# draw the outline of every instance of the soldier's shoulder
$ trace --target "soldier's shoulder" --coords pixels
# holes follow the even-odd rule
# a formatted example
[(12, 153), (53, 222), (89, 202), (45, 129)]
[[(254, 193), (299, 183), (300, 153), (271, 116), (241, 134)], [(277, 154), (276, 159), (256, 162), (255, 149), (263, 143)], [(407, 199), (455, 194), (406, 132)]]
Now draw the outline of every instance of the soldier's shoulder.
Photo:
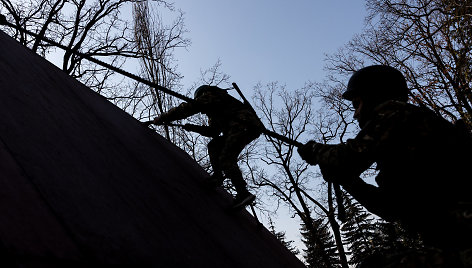
[(430, 132), (452, 132), (453, 124), (435, 113), (435, 112), (427, 108), (403, 102), (393, 101), (389, 101), (384, 103), (376, 108), (376, 113), (374, 122), (379, 125), (388, 125), (395, 126), (399, 128), (407, 128), (411, 131), (415, 130), (423, 133)]
[(412, 117), (419, 116), (423, 117), (426, 116), (430, 117), (431, 116), (436, 117), (432, 111), (428, 109), (405, 102), (389, 100), (379, 105), (375, 108), (375, 112), (378, 116), (383, 117)]
[(379, 105), (375, 108), (376, 111), (381, 112), (393, 112), (405, 110), (418, 110), (420, 107), (404, 102), (392, 100), (391, 100), (384, 102)]
[[(373, 132), (371, 131), (382, 133), (391, 132), (394, 130), (402, 129), (411, 127), (413, 124), (417, 127), (423, 124), (426, 117), (430, 116), (424, 116), (424, 111), (419, 107), (405, 102), (395, 101), (387, 101), (377, 106), (375, 109), (371, 119), (368, 123), (363, 129), (363, 132), (368, 133)], [(428, 119), (427, 121), (432, 121)]]

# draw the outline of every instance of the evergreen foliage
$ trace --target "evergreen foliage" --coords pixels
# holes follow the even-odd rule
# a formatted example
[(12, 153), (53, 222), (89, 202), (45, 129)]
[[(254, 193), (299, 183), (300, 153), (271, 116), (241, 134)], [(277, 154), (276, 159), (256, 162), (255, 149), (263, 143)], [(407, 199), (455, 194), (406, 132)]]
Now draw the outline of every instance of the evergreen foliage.
[(328, 226), (324, 223), (322, 219), (313, 219), (313, 229), (316, 230), (316, 233), (312, 233), (303, 223), (301, 228), (302, 240), (307, 248), (302, 251), (304, 251), (303, 256), (307, 263), (307, 267), (314, 268), (334, 268), (341, 267), (339, 259), (335, 242), (329, 230)]
[(419, 235), (417, 234), (406, 231), (399, 223), (392, 223), (379, 220), (376, 222), (376, 226), (378, 234), (374, 244), (376, 251), (381, 252), (389, 253), (396, 252), (400, 252), (409, 250), (414, 249), (419, 249), (423, 247), (423, 243)]
[(348, 248), (350, 252), (350, 265), (356, 265), (373, 256), (378, 256), (397, 253), (407, 251), (413, 249), (423, 248), (423, 244), (418, 234), (408, 232), (398, 223), (392, 223), (377, 219), (367, 211), (358, 203), (350, 197), (345, 197), (345, 203), (347, 220), (341, 229), (343, 233), (344, 242), (348, 244)]
[(373, 216), (364, 209), (360, 204), (356, 202), (349, 196), (345, 196), (344, 200), (346, 211), (346, 218), (347, 220), (344, 224), (341, 229), (344, 238), (344, 242), (348, 244), (348, 248), (351, 253), (349, 264), (357, 264), (375, 251), (376, 244), (375, 246), (377, 235), (378, 237), (377, 227), (374, 222)]
[(300, 253), (300, 251), (296, 246), (292, 245), (294, 242), (293, 240), (287, 241), (285, 232), (277, 232), (272, 222), (272, 220), (270, 223), (269, 230), (283, 245), (295, 255), (301, 254)]

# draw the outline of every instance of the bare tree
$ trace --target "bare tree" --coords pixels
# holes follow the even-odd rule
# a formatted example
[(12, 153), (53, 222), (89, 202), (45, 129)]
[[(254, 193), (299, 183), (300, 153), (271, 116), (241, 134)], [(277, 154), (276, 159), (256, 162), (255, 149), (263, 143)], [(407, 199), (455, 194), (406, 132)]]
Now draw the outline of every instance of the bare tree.
[[(20, 42), (42, 56), (49, 58), (70, 75), (78, 79), (99, 93), (107, 95), (106, 91), (116, 89), (116, 84), (111, 83), (112, 71), (89, 62), (71, 51), (78, 51), (85, 55), (102, 59), (115, 66), (120, 67), (128, 58), (136, 58), (134, 47), (129, 38), (130, 34), (129, 23), (122, 19), (121, 11), (132, 1), (126, 0), (99, 0), (93, 1), (37, 0), (23, 1), (1, 0), (2, 12), (6, 10), (7, 19), (20, 28), (26, 29), (37, 34), (39, 37), (32, 37), (16, 29), (5, 28), (6, 31)], [(44, 38), (51, 39), (69, 48), (65, 51), (57, 50), (42, 39)]]
[[(186, 29), (184, 23), (183, 12), (178, 9), (176, 19), (169, 24), (165, 24), (162, 17), (157, 9), (158, 5), (152, 5), (152, 2), (146, 1), (142, 1), (133, 3), (134, 41), (136, 45), (142, 72), (146, 79), (154, 83), (174, 91), (180, 91), (180, 81), (182, 77), (177, 70), (177, 64), (173, 54), (176, 48), (186, 48), (190, 43), (189, 39), (185, 38)], [(140, 99), (136, 102), (136, 95), (130, 96), (133, 97), (133, 111), (139, 112), (137, 119), (144, 117), (148, 119), (153, 116), (163, 113), (176, 104), (175, 98), (156, 89), (147, 87), (142, 85), (138, 85), (145, 94), (142, 94)], [(170, 140), (171, 138), (170, 127), (164, 126), (165, 137)], [(145, 104), (137, 111), (136, 110), (136, 103)], [(168, 6), (170, 11), (175, 11), (172, 6)]]
[[(325, 244), (317, 234), (315, 221), (327, 219), (336, 243), (340, 267), (348, 267), (339, 225), (336, 219), (336, 204), (333, 200), (333, 189), (331, 184), (321, 183), (315, 184), (316, 178), (320, 178), (320, 174), (314, 173), (306, 162), (299, 158), (295, 147), (266, 136), (266, 142), (260, 142), (258, 151), (262, 155), (258, 156), (262, 163), (255, 163), (251, 161), (246, 161), (246, 167), (249, 172), (253, 184), (267, 189), (270, 195), (276, 197), (276, 201), (286, 204), (302, 222), (307, 231), (312, 234), (310, 241), (314, 241), (319, 245)], [(314, 97), (314, 84), (307, 84), (303, 89), (290, 92), (277, 83), (270, 83), (265, 88), (261, 85), (256, 86), (254, 99), (256, 108), (260, 113), (268, 129), (295, 140), (299, 140), (306, 137), (315, 130), (314, 123), (316, 119), (312, 101)], [(330, 256), (326, 255), (323, 263), (331, 263)]]
[[(398, 68), (405, 74), (412, 92), (411, 97), (412, 101), (430, 108), (447, 119), (454, 121), (462, 117), (469, 126), (472, 126), (471, 117), (472, 113), (471, 70), (472, 56), (471, 52), (472, 38), (471, 31), (472, 19), (472, 2), (468, 0), (463, 1), (445, 0), (367, 0), (368, 15), (365, 31), (357, 36), (335, 54), (328, 57), (328, 69), (335, 74), (347, 75), (366, 64), (387, 64)], [(332, 76), (334, 84), (343, 76)]]

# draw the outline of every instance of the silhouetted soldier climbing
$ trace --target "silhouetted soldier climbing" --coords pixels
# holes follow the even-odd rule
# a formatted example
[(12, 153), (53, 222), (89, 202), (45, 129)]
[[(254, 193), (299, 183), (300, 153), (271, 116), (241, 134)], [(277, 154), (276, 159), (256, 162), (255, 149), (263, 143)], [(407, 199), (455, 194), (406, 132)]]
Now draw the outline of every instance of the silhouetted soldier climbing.
[(195, 92), (193, 102), (185, 102), (154, 119), (153, 124), (165, 124), (169, 122), (186, 118), (195, 114), (200, 113), (207, 115), (209, 120), (209, 126), (203, 126), (185, 125), (184, 128), (212, 138), (208, 145), (208, 151), (213, 170), (213, 174), (207, 183), (213, 187), (221, 186), (226, 176), (230, 179), (237, 192), (234, 204), (234, 208), (240, 208), (250, 204), (254, 201), (255, 196), (247, 190), (246, 183), (237, 164), (238, 157), (242, 150), (252, 141), (260, 136), (264, 127), (254, 112), (247, 106), (227, 93), (227, 91), (218, 87), (205, 85), (198, 88)]
[[(354, 117), (359, 123), (361, 130), (356, 137), (338, 145), (327, 145), (310, 141), (298, 149), (300, 156), (310, 164), (318, 164), (325, 180), (341, 184), (349, 193), (370, 211), (388, 221), (400, 221), (406, 229), (419, 233), (428, 249), (390, 257), (383, 256), (372, 263), (365, 262), (363, 267), (433, 267), (434, 263), (441, 265), (436, 267), (472, 267), (472, 203), (470, 166), (472, 162), (471, 152), (472, 148), (469, 133), (439, 116), (429, 109), (406, 103), (408, 99), (408, 89), (402, 73), (392, 67), (375, 65), (361, 69), (353, 74), (342, 97), (351, 101), (355, 110)], [(376, 177), (377, 187), (366, 183), (358, 176), (374, 163), (379, 172)]]

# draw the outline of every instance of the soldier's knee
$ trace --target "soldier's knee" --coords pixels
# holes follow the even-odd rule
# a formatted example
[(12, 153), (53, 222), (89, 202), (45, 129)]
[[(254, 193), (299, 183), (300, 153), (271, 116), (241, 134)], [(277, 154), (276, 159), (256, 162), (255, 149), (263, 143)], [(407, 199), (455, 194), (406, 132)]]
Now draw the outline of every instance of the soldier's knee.
[(231, 172), (231, 173), (240, 172), (239, 168), (237, 164), (237, 159), (229, 159), (224, 156), (219, 158), (220, 161), (219, 162), (223, 170), (228, 173)]
[(232, 161), (224, 157), (220, 157), (219, 160), (219, 162), (222, 167), (222, 168), (227, 169), (233, 169), (235, 165), (237, 168), (237, 164), (236, 164)]
[(207, 147), (208, 151), (215, 152), (219, 152), (221, 151), (223, 147), (223, 143), (220, 139), (216, 138), (214, 139), (212, 139), (209, 143), (208, 141)]

